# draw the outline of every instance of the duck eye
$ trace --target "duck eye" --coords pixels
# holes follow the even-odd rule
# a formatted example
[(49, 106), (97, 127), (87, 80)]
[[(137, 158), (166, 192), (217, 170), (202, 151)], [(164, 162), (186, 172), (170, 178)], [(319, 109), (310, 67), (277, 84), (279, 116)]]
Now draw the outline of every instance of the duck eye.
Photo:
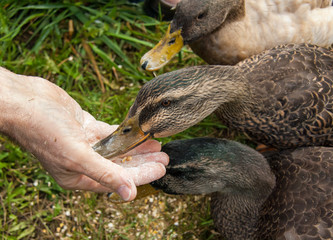
[(169, 106), (171, 103), (171, 101), (169, 100), (163, 100), (161, 103), (162, 106), (165, 107)]
[(199, 20), (203, 19), (206, 15), (206, 12), (203, 12), (201, 13), (197, 16), (198, 21)]

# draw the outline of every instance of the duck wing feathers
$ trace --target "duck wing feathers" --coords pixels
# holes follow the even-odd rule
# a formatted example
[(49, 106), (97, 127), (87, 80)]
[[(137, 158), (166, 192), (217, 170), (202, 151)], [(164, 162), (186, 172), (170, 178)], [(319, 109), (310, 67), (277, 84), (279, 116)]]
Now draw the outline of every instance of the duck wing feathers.
[(295, 239), (333, 239), (333, 224), (332, 220), (333, 214), (333, 183), (332, 179), (333, 173), (333, 149), (325, 147), (305, 147), (293, 151), (288, 150), (272, 154), (268, 152), (264, 154), (269, 162), (272, 170), (276, 177), (276, 186), (273, 192), (264, 205), (260, 214), (261, 218), (258, 225), (262, 234), (260, 239), (276, 239), (280, 240)]
[(223, 114), (217, 113), (228, 126), (235, 127), (260, 142), (279, 148), (287, 148), (299, 146), (314, 145), (333, 146), (333, 51), (320, 47), (309, 45), (291, 45), (283, 48), (277, 47), (263, 53), (241, 62), (238, 66), (243, 73), (245, 78), (249, 81), (252, 96), (256, 101), (250, 113), (230, 119), (223, 119)]

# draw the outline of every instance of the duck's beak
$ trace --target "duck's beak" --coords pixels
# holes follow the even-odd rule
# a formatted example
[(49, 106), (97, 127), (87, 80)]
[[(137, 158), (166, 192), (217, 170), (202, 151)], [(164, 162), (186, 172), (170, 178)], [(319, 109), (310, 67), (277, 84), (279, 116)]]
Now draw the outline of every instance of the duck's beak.
[(141, 67), (145, 70), (150, 71), (154, 71), (159, 69), (169, 62), (172, 57), (180, 51), (184, 44), (183, 39), (181, 35), (181, 29), (178, 30), (171, 33), (170, 32), (171, 25), (169, 25), (167, 32), (163, 39), (152, 49), (143, 56), (140, 61)]
[[(159, 193), (163, 191), (159, 190), (157, 190), (154, 188), (149, 184), (144, 184), (146, 185), (138, 186), (137, 189), (137, 195), (135, 199), (135, 200), (146, 197), (147, 196), (154, 195)], [(116, 193), (111, 193), (109, 196), (109, 200), (113, 203), (125, 203), (125, 201)]]
[(112, 158), (116, 156), (121, 155), (125, 153), (139, 145), (147, 140), (152, 137), (150, 133), (143, 132), (139, 126), (139, 122), (137, 117), (130, 118), (126, 118), (120, 126), (112, 134), (105, 138), (100, 141), (93, 146), (94, 150), (101, 155), (106, 158)]

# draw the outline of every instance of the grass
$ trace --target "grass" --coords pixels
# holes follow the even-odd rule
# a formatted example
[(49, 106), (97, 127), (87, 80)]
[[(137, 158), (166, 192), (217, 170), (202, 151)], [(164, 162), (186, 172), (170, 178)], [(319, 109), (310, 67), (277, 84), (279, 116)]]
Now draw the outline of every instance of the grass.
[[(22, 1), (0, 1), (0, 65), (16, 73), (43, 77), (58, 85), (68, 92), (82, 107), (100, 120), (113, 124), (119, 124), (124, 118), (138, 91), (143, 84), (153, 78), (152, 74), (141, 70), (139, 64), (140, 57), (160, 39), (166, 30), (168, 24), (146, 16), (141, 9), (141, 5), (118, 0), (104, 0)], [(80, 191), (65, 191), (45, 172), (35, 158), (12, 143), (5, 136), (0, 136), (0, 201), (2, 206), (0, 210), (0, 231), (1, 239), (217, 239), (209, 212), (209, 196), (185, 196), (173, 197), (165, 195), (152, 196), (122, 205), (115, 205), (109, 202), (106, 195)], [(172, 137), (160, 140), (166, 142), (175, 139), (219, 134), (224, 127), (213, 117), (209, 117), (199, 124), (184, 132)], [(170, 64), (156, 73), (159, 74), (187, 66), (204, 63), (187, 48)]]

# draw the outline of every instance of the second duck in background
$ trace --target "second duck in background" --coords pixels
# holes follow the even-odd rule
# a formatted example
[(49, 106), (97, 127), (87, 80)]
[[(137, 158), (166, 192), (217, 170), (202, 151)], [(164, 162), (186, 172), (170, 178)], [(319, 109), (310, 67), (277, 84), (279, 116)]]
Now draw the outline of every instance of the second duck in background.
[(303, 0), (189, 0), (182, 0), (177, 5), (175, 14), (165, 37), (151, 50), (143, 56), (140, 63), (143, 69), (150, 71), (157, 70), (167, 63), (181, 49), (184, 44), (189, 44), (194, 52), (210, 64), (235, 64), (251, 56), (281, 44), (296, 43), (309, 43), (325, 47), (330, 46), (333, 42), (333, 13), (332, 0), (319, 0), (315, 1)]

